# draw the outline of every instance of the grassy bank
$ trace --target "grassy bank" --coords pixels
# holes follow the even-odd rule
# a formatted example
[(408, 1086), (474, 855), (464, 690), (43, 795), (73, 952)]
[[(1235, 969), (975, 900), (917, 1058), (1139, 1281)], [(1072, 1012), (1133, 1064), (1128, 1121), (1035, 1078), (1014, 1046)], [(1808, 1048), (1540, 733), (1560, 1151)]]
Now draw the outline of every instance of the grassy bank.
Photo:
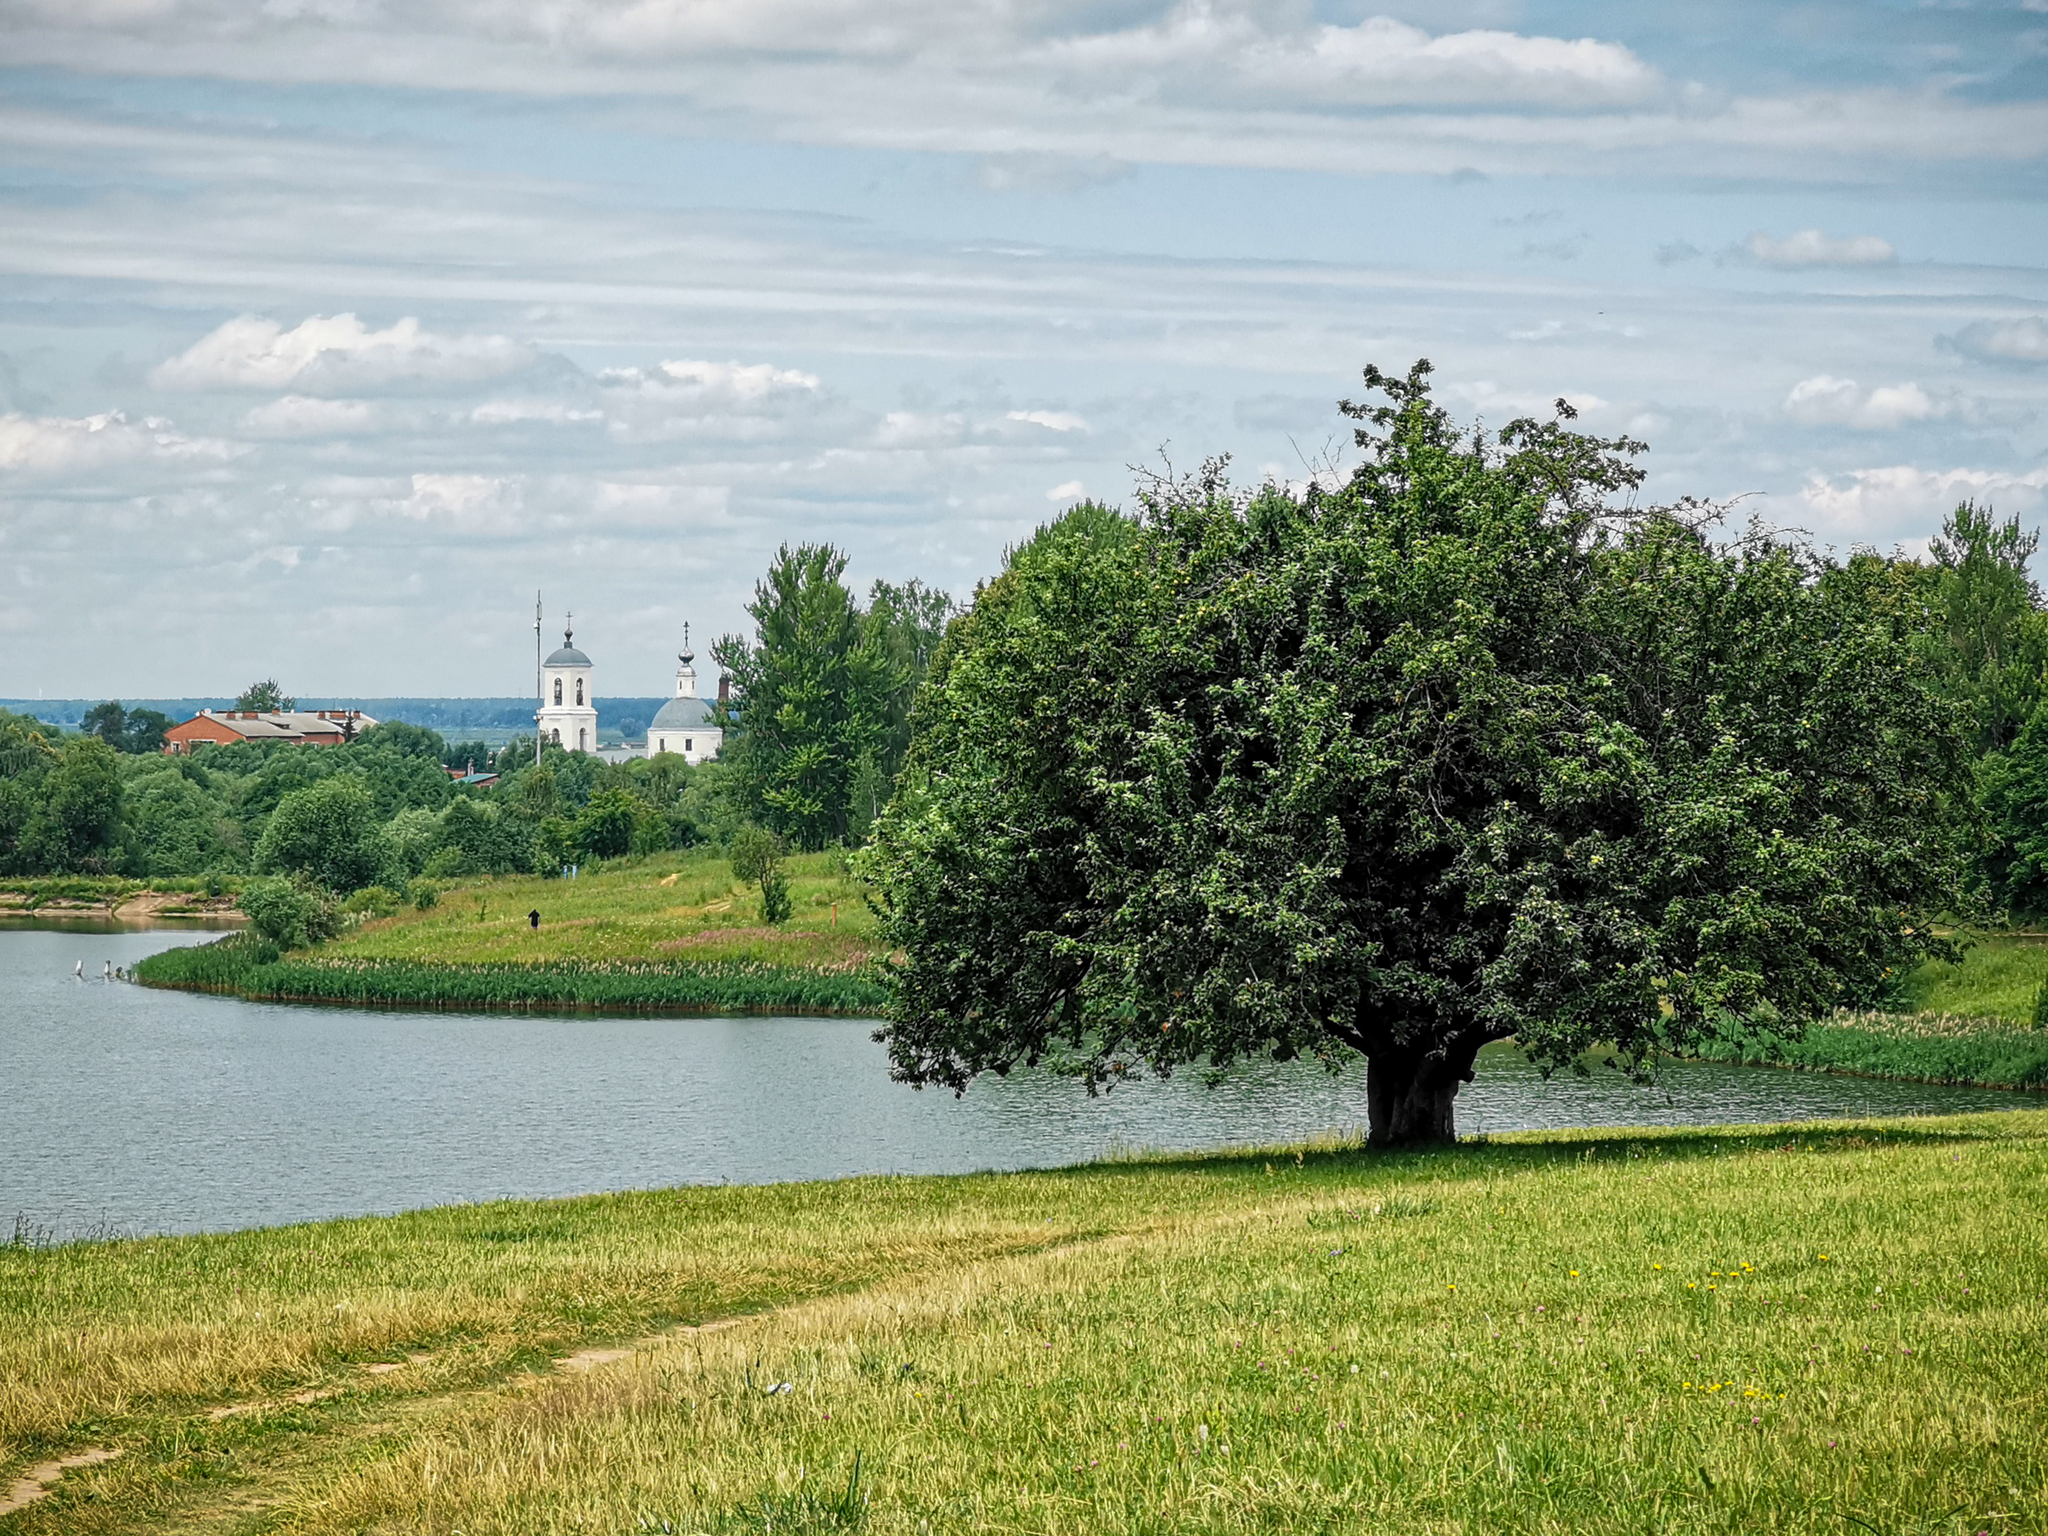
[(2048, 1329), (2048, 1114), (1754, 1131), (1527, 1137), (1429, 1154), (1372, 1157), (1351, 1148), (1113, 1163), (1040, 1174), (682, 1191), (460, 1208), (259, 1233), (0, 1251), (0, 1474), (62, 1450), (120, 1448), (12, 1520), (20, 1531), (572, 1532), (869, 1530), (874, 1532), (1709, 1531), (2027, 1532), (2048, 1529), (2048, 1405), (2037, 1380)]
[(2048, 1089), (2048, 1031), (2035, 1026), (2036, 1001), (2048, 976), (2048, 944), (2019, 935), (1980, 934), (1969, 937), (1961, 963), (1927, 962), (1903, 979), (1894, 1011), (1844, 1013), (1810, 1027), (1795, 1041), (1762, 1033), (1708, 1043), (1697, 1051), (1703, 1059), (1995, 1088)]
[(860, 972), (816, 970), (737, 960), (673, 963), (544, 961), (441, 965), (415, 961), (285, 956), (262, 944), (230, 942), (165, 951), (140, 962), (135, 973), (145, 984), (226, 993), (253, 1000), (460, 1008), (580, 1009), (627, 1012), (780, 1013), (871, 1014), (883, 1003), (883, 990)]
[(465, 1008), (486, 1007), (740, 1013), (789, 1012), (872, 1014), (883, 1002), (883, 990), (865, 974), (874, 952), (874, 920), (837, 855), (802, 856), (786, 863), (796, 913), (789, 922), (771, 928), (760, 921), (758, 891), (734, 880), (727, 862), (708, 853), (615, 861), (570, 880), (515, 877), (461, 881), (442, 891), (436, 905), (359, 925), (329, 944), (283, 956), (263, 946), (240, 941), (165, 952), (138, 964), (135, 975), (146, 984), (223, 992), (254, 999)]
[(1935, 1083), (2032, 1090), (2048, 1089), (2048, 1031), (2022, 1027), (2000, 1017), (1871, 1013), (1845, 1014), (1810, 1027), (1795, 1041), (1767, 1035), (1709, 1042), (1697, 1052), (1705, 1060), (1842, 1072)]
[(1950, 1016), (1998, 1018), (2023, 1027), (2034, 1023), (2036, 1001), (2044, 984), (2048, 984), (2048, 939), (2026, 935), (1983, 933), (1966, 936), (1966, 951), (1959, 965), (1928, 961), (1905, 977), (1898, 1011)]
[[(145, 897), (167, 898), (154, 904), (164, 911), (174, 911), (182, 905), (201, 913), (233, 899), (247, 881), (241, 876), (208, 875), (188, 877), (158, 877), (143, 881), (115, 876), (12, 877), (0, 881), (0, 914), (78, 910), (112, 910)], [(187, 903), (174, 898), (191, 898)]]

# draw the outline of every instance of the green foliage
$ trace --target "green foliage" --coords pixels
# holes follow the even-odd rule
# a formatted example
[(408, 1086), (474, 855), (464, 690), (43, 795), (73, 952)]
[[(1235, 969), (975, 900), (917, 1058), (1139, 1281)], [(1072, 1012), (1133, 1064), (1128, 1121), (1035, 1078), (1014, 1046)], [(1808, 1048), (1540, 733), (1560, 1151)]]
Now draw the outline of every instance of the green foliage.
[(535, 864), (542, 872), (552, 875), (565, 869), (576, 861), (580, 854), (575, 825), (565, 817), (553, 816), (541, 822), (536, 834)]
[(283, 694), (280, 686), (274, 678), (250, 684), (238, 697), (233, 707), (238, 712), (275, 712), (296, 710), (297, 700)]
[(238, 897), (239, 908), (249, 916), (254, 934), (279, 950), (299, 949), (334, 937), (341, 929), (341, 909), (328, 892), (308, 882), (277, 878), (253, 880)]
[(1337, 492), (1231, 494), (1219, 469), (1149, 491), (1139, 520), (1083, 507), (1020, 549), (939, 651), (910, 762), (871, 859), (891, 945), (902, 950), (886, 1036), (898, 1079), (961, 1088), (977, 1073), (1050, 1058), (1097, 1088), (1134, 1072), (1225, 1068), (1244, 1055), (1365, 1057), (1373, 1140), (1390, 1144), (1448, 1138), (1453, 1097), (1483, 1043), (1512, 1035), (1541, 1060), (1564, 1066), (1599, 1041), (1635, 1069), (1740, 1017), (1786, 1031), (1878, 992), (1887, 972), (1947, 949), (1928, 922), (1958, 891), (1971, 768), (1955, 708), (1930, 695), (1911, 643), (1828, 581), (1825, 561), (1757, 536), (1723, 551), (1673, 512), (1627, 513), (1614, 502), (1639, 483), (1632, 444), (1526, 418), (1489, 437), (1459, 427), (1432, 401), (1424, 363), (1402, 379), (1366, 372), (1389, 404), (1349, 406), (1365, 462)]
[[(441, 760), (447, 768), (488, 773), (495, 771), (495, 754), (481, 739), (447, 744), (441, 755)], [(530, 762), (530, 749), (527, 756)]]
[(358, 776), (338, 775), (287, 795), (271, 817), (253, 856), (257, 872), (300, 874), (331, 890), (347, 893), (378, 881), (392, 862), (392, 853), (367, 786)]
[(759, 883), (774, 871), (786, 852), (785, 846), (775, 834), (763, 828), (750, 824), (741, 828), (731, 839), (728, 855), (734, 878), (749, 883)]
[(23, 835), (25, 853), (37, 868), (49, 870), (73, 869), (106, 872), (120, 829), (121, 785), (115, 751), (103, 741), (90, 736), (66, 739), (41, 786), (41, 803)]
[(439, 889), (432, 881), (416, 879), (409, 883), (406, 894), (415, 910), (422, 911), (431, 910), (439, 904)]
[(399, 892), (381, 885), (371, 885), (354, 892), (342, 904), (343, 913), (376, 918), (391, 917), (400, 910), (403, 900)]
[(2039, 705), (2007, 749), (1989, 754), (1979, 769), (1980, 795), (1986, 819), (1986, 842), (1981, 865), (1990, 896), (2000, 906), (2023, 920), (2048, 915), (2048, 702)]
[(1947, 1084), (2016, 1089), (2048, 1089), (2048, 1035), (2037, 1026), (2023, 1028), (2003, 1019), (1965, 1016), (1843, 1013), (1809, 1026), (1794, 1038), (1763, 1031), (1738, 1031), (1701, 1042), (1696, 1053), (1701, 1059)]
[(760, 878), (762, 921), (775, 927), (789, 921), (793, 912), (792, 900), (787, 879), (778, 868), (770, 867)]
[(637, 813), (643, 808), (636, 798), (624, 790), (611, 788), (600, 790), (592, 796), (574, 824), (574, 843), (583, 858), (598, 859), (618, 857), (632, 851)]
[(1943, 531), (1929, 546), (1934, 571), (1932, 656), (1946, 692), (1971, 707), (1979, 751), (1996, 750), (2012, 740), (2043, 698), (2043, 668), (2048, 665), (2048, 619), (2038, 612), (2040, 594), (2027, 573), (2027, 564), (2038, 547), (2039, 533), (2022, 533), (2017, 517), (1998, 522), (1990, 509), (1965, 500), (1945, 520)]
[(874, 814), (879, 784), (889, 781), (907, 738), (910, 703), (950, 610), (950, 600), (914, 581), (900, 588), (877, 582), (870, 609), (864, 614), (841, 581), (847, 557), (829, 545), (783, 546), (748, 608), (756, 623), (756, 639), (727, 636), (713, 648), (720, 666), (731, 675), (742, 700), (738, 720), (720, 716), (729, 733), (726, 748), (741, 806), (801, 848), (817, 849), (852, 837)]
[[(266, 961), (260, 949), (226, 949), (225, 943), (161, 951), (137, 965), (135, 976), (148, 985), (226, 990), (254, 999), (484, 1008), (577, 1008), (617, 1012), (757, 1014), (800, 1013), (861, 1016), (872, 1014), (884, 998), (880, 986), (858, 972), (832, 972), (719, 960), (693, 965), (638, 962), (564, 962), (445, 965), (402, 960), (279, 960), (276, 951), (305, 947), (307, 934), (294, 927), (276, 888), (295, 891), (288, 881), (260, 881), (243, 894), (259, 936), (274, 947)], [(268, 926), (249, 906), (251, 899), (274, 918)]]
[(99, 737), (116, 751), (128, 754), (156, 753), (161, 751), (167, 731), (173, 722), (160, 712), (146, 709), (128, 711), (117, 701), (107, 701), (88, 710), (81, 720), (81, 733)]
[[(471, 796), (455, 799), (441, 815), (434, 856), (449, 873), (494, 874), (524, 872), (533, 868), (533, 831), (490, 801)], [(451, 853), (458, 857), (451, 861), (442, 857)]]

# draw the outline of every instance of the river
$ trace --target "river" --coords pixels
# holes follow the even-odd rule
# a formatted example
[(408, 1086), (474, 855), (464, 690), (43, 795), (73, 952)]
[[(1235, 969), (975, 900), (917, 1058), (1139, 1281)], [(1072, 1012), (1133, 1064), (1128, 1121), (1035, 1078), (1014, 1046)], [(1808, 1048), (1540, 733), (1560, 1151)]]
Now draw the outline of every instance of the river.
[[(1055, 1165), (1133, 1148), (1189, 1149), (1298, 1139), (1362, 1122), (1362, 1068), (1331, 1079), (1312, 1065), (1260, 1063), (1211, 1090), (1192, 1077), (1128, 1085), (1092, 1102), (1075, 1083), (1028, 1071), (977, 1083), (964, 1098), (892, 1084), (871, 1022), (798, 1018), (699, 1019), (441, 1013), (266, 1005), (99, 981), (105, 963), (127, 967), (155, 950), (214, 937), (194, 930), (6, 925), (0, 939), (0, 1242), (11, 1222), (58, 1237), (239, 1228), (446, 1203), (702, 1183), (815, 1179), (874, 1172), (948, 1172)], [(2039, 1102), (2029, 1095), (1673, 1062), (1656, 1088), (1636, 1088), (1612, 1072), (1546, 1081), (1512, 1049), (1490, 1048), (1458, 1102), (1461, 1134), (1553, 1127), (1722, 1123), (2009, 1108)]]

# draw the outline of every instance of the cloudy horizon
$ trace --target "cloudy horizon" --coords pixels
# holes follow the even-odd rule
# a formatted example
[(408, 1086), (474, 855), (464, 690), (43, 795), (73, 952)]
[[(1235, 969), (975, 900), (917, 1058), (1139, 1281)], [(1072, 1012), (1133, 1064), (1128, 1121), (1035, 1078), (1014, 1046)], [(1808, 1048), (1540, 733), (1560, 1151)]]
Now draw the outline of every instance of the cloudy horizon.
[(1133, 466), (1230, 453), (1238, 480), (1297, 479), (1349, 451), (1336, 399), (1357, 393), (1360, 368), (1431, 358), (1444, 404), (1495, 425), (1565, 395), (1589, 430), (1646, 438), (1647, 497), (1720, 499), (1830, 546), (1919, 547), (1963, 496), (2036, 523), (2047, 487), (2048, 279), (2039, 192), (2048, 155), (2048, 0), (1983, 6), (1435, 4), (726, 0), (268, 0), (0, 0), (0, 137), (8, 238), (0, 242), (0, 514), (13, 697), (203, 697), (273, 674), (301, 696), (519, 695), (530, 676), (533, 590), (546, 589), (551, 631), (570, 608), (605, 695), (665, 693), (686, 619), (704, 656), (781, 542), (831, 540), (851, 555), (851, 580), (920, 578), (966, 596), (1031, 529), (1081, 495), (1128, 503)]

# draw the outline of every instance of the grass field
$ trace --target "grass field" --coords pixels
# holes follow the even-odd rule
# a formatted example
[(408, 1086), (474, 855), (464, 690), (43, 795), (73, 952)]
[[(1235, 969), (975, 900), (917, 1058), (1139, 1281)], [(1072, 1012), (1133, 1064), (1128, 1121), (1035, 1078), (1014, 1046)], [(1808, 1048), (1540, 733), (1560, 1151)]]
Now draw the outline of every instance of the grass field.
[(735, 881), (725, 859), (707, 852), (610, 861), (571, 880), (506, 877), (460, 881), (441, 892), (436, 906), (359, 924), (334, 941), (281, 959), (238, 943), (162, 952), (139, 963), (135, 975), (146, 984), (232, 992), (246, 997), (435, 1007), (582, 1008), (628, 1011), (873, 1014), (884, 1003), (884, 990), (866, 973), (876, 951), (875, 919), (838, 854), (798, 856), (784, 862), (795, 911), (789, 922), (771, 927), (761, 922), (759, 889)]
[[(698, 852), (611, 861), (589, 867), (575, 880), (504, 877), (458, 882), (443, 890), (437, 906), (365, 924), (323, 948), (324, 958), (404, 960), (462, 964), (498, 962), (725, 961), (821, 967), (857, 965), (874, 949), (875, 920), (838, 854), (797, 855), (784, 862), (795, 911), (789, 923), (771, 928), (762, 923), (758, 889), (735, 881), (722, 855)], [(542, 913), (540, 929), (529, 927), (529, 912)]]
[(1931, 962), (1921, 965), (1906, 978), (1903, 989), (1906, 1010), (1936, 1015), (1999, 1017), (2021, 1025), (2032, 1025), (2036, 997), (2043, 984), (2048, 982), (2048, 940), (2001, 934), (1972, 935), (1960, 965)]
[(681, 1191), (456, 1208), (267, 1232), (0, 1251), (0, 1475), (61, 1452), (120, 1450), (7, 1520), (19, 1532), (872, 1532), (1739, 1532), (2018, 1533), (2048, 1531), (2048, 1198), (2048, 1114), (1718, 1132), (1552, 1135), (1395, 1156), (1344, 1147), (1101, 1164), (1050, 1173)]

